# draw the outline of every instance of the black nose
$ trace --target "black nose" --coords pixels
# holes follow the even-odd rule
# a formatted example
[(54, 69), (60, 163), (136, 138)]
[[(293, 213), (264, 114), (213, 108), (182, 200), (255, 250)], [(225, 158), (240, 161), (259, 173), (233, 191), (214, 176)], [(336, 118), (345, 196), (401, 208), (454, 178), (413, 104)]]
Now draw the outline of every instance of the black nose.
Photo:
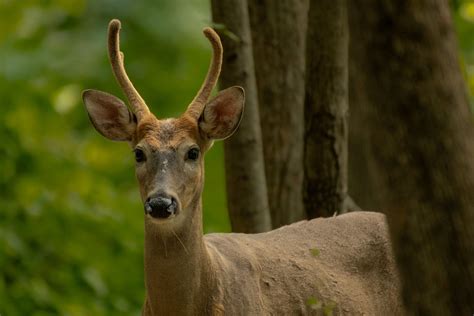
[(177, 208), (177, 204), (174, 198), (164, 194), (161, 194), (148, 198), (145, 203), (145, 213), (150, 215), (155, 218), (167, 218), (176, 213)]

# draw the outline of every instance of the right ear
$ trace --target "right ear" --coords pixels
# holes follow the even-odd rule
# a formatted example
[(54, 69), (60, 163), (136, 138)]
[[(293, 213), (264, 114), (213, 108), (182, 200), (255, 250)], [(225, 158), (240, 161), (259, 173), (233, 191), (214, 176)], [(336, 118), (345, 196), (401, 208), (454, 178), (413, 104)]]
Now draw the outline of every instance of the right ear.
[(93, 125), (98, 132), (109, 139), (117, 141), (131, 141), (137, 125), (135, 115), (131, 113), (125, 103), (113, 95), (103, 92), (95, 90), (85, 90), (82, 95), (83, 100), (90, 119)]

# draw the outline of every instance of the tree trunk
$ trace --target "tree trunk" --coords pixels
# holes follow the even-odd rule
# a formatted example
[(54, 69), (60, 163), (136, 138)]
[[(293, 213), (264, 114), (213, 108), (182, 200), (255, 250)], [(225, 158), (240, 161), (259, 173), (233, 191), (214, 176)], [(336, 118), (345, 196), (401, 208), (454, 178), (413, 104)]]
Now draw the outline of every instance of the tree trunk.
[(355, 199), (360, 207), (365, 210), (372, 210), (383, 211), (384, 204), (381, 200), (381, 196), (377, 193), (379, 184), (377, 182), (378, 178), (374, 166), (374, 157), (370, 154), (371, 146), (369, 139), (370, 133), (368, 126), (366, 111), (370, 105), (366, 98), (366, 94), (364, 85), (360, 78), (360, 74), (366, 70), (360, 68), (358, 58), (366, 58), (365, 54), (370, 53), (370, 50), (358, 49), (358, 45), (361, 45), (354, 34), (362, 31), (357, 24), (356, 25), (350, 24), (351, 36), (349, 51), (349, 101), (350, 107), (349, 124), (348, 147), (349, 156), (348, 163), (348, 194)]
[[(252, 51), (252, 44), (249, 23), (247, 4), (245, 0), (212, 0), (212, 12), (214, 22), (224, 24), (227, 29), (220, 32), (224, 48), (224, 55), (222, 73), (220, 79), (220, 87), (224, 88), (234, 85), (241, 85), (246, 91), (246, 102), (244, 114), (239, 130), (224, 143), (225, 155), (225, 162), (228, 208), (233, 232), (255, 233), (271, 230), (271, 221), (268, 203), (261, 135), (257, 92)], [(229, 31), (236, 35), (238, 39), (228, 36)]]
[(249, 1), (249, 11), (252, 34), (260, 110), (260, 118), (262, 130), (265, 171), (268, 189), (268, 198), (272, 220), (272, 224), (274, 228), (305, 218), (302, 195), (303, 175), (302, 163), (303, 159), (303, 126), (304, 96), (305, 40), (308, 0), (270, 0), (256, 1)]
[(373, 0), (362, 2), (350, 2), (351, 47), (358, 72), (350, 78), (359, 81), (359, 89), (365, 93), (353, 107), (367, 131), (368, 152), (374, 162), (367, 167), (374, 170), (376, 189), (368, 193), (377, 196), (387, 213), (396, 255), (403, 283), (403, 297), (408, 313), (419, 315), (472, 315), (474, 307), (474, 127), (457, 55), (457, 47), (448, 2), (422, 0), (381, 2)]
[(347, 124), (348, 108), (348, 25), (346, 0), (336, 0), (334, 1), (313, 1), (310, 5), (308, 19), (306, 79), (304, 169), (305, 173), (304, 190), (304, 199), (307, 215), (311, 218), (322, 216), (328, 216), (344, 210), (347, 193), (347, 136), (348, 128)]

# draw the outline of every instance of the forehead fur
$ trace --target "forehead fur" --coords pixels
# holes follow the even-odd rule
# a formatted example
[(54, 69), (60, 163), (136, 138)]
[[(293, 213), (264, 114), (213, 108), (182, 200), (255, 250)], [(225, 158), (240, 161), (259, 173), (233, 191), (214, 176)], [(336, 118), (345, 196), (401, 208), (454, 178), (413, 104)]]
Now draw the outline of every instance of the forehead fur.
[(144, 140), (151, 145), (159, 147), (166, 146), (175, 147), (187, 139), (191, 139), (198, 143), (201, 142), (201, 138), (199, 134), (198, 127), (196, 121), (184, 116), (178, 118), (174, 118), (159, 120), (151, 114), (140, 121), (136, 133), (136, 143)]

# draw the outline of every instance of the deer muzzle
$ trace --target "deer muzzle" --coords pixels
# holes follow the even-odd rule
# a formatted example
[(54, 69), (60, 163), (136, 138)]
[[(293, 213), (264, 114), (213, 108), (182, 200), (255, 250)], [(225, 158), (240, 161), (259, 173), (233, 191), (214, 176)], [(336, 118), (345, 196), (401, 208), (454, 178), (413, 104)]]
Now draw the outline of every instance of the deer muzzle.
[(159, 219), (167, 219), (173, 215), (177, 214), (178, 209), (178, 205), (176, 199), (168, 195), (164, 194), (159, 194), (159, 195), (148, 198), (144, 204), (145, 214), (149, 215), (154, 218)]

